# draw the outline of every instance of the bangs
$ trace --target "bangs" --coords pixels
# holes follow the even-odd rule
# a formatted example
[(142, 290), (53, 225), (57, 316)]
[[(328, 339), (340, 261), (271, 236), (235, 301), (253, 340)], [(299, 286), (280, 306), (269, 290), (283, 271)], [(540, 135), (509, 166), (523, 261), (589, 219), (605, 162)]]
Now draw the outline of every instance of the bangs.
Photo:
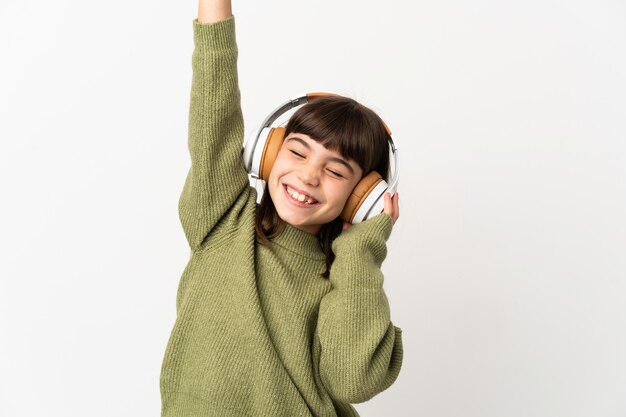
[(315, 99), (303, 106), (291, 116), (285, 130), (285, 137), (291, 133), (299, 133), (307, 135), (326, 148), (337, 152), (345, 158), (353, 160), (359, 165), (365, 174), (373, 170), (378, 171), (384, 179), (388, 180), (389, 174), (389, 154), (388, 135), (381, 118), (371, 110), (350, 98), (339, 96), (329, 96)]

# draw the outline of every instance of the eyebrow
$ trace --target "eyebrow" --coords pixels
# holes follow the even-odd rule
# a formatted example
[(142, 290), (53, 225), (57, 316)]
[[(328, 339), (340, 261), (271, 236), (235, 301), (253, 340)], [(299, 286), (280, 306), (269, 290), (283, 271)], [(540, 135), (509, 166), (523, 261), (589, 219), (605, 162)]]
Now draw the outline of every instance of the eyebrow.
[[(339, 163), (343, 165), (349, 170), (352, 175), (356, 174), (355, 173), (353, 169), (348, 162), (343, 159), (335, 157), (330, 157), (329, 160)], [(300, 143), (308, 149), (310, 150), (311, 149), (310, 145), (303, 140), (303, 139), (296, 137), (292, 137), (287, 140), (290, 141), (296, 141)]]

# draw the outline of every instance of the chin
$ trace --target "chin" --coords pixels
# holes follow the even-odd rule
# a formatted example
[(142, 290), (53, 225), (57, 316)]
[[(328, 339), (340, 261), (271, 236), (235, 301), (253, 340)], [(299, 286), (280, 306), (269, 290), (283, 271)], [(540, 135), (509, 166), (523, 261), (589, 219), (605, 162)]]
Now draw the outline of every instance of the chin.
[(295, 227), (303, 227), (307, 226), (308, 227), (312, 226), (312, 224), (308, 223), (306, 218), (302, 216), (298, 216), (298, 215), (291, 212), (286, 212), (279, 207), (276, 207), (276, 210), (279, 217), (284, 221)]
[[(306, 216), (300, 215), (296, 212), (292, 212), (291, 210), (286, 210), (282, 208), (280, 204), (274, 203), (278, 216), (285, 222), (292, 226), (309, 232), (315, 234), (323, 224), (312, 223), (308, 220), (310, 219)], [(317, 231), (314, 233), (313, 230)]]

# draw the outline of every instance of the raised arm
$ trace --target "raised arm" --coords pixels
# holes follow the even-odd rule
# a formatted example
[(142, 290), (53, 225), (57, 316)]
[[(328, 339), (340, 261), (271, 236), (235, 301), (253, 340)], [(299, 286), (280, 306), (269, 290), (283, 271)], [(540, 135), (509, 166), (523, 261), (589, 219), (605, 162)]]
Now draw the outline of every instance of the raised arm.
[(360, 403), (368, 400), (389, 387), (398, 378), (403, 358), (402, 331), (391, 322), (389, 304), (383, 288), (383, 276), (380, 267), (387, 254), (386, 242), (392, 230), (392, 218), (384, 212), (364, 222), (353, 225), (333, 241), (333, 250), (336, 256), (330, 271), (332, 290), (321, 300), (316, 333), (318, 340), (315, 358), (321, 381), (334, 398), (349, 403)]
[[(230, 0), (200, 0), (199, 17), (193, 21), (194, 49), (192, 56), (192, 81), (189, 114), (188, 145), (191, 158), (191, 165), (178, 204), (179, 217), (190, 247), (194, 250), (200, 248), (208, 235), (221, 224), (226, 228), (236, 227), (237, 211), (243, 204), (237, 204), (238, 197), (244, 199), (249, 191), (249, 180), (243, 164), (242, 151), (244, 128), (238, 83), (237, 63), (238, 51), (236, 42), (234, 16), (230, 13)], [(208, 22), (202, 24), (199, 19)]]

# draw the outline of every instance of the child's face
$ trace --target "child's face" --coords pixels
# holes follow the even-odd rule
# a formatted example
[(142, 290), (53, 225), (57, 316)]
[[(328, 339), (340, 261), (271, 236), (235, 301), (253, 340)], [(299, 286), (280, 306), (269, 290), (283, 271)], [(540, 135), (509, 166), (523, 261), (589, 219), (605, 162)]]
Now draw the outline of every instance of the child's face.
[[(317, 234), (322, 225), (330, 222), (339, 216), (350, 194), (363, 175), (362, 170), (356, 162), (342, 157), (338, 152), (327, 149), (307, 135), (292, 132), (285, 139), (274, 163), (268, 181), (268, 187), (272, 200), (281, 219), (295, 227), (312, 234)], [(295, 198), (291, 196), (292, 190), (305, 195), (303, 202), (303, 197)], [(311, 204), (306, 203), (310, 196), (315, 200)]]

